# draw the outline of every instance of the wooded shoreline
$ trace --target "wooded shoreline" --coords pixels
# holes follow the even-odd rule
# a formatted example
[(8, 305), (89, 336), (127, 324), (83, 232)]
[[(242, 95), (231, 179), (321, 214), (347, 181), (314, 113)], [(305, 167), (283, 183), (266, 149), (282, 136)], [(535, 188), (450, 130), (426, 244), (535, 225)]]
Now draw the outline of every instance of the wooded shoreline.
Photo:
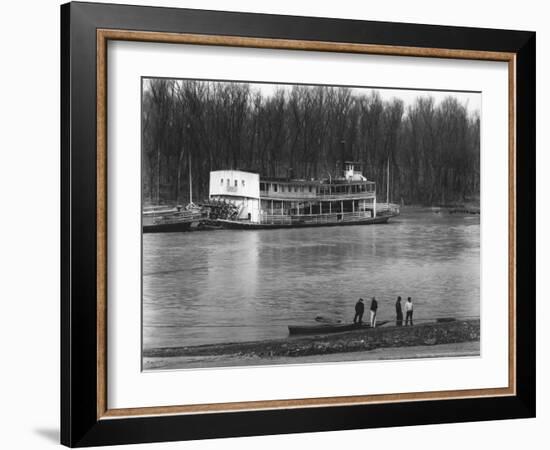
[(415, 101), (407, 106), (399, 97), (384, 101), (377, 91), (325, 86), (275, 85), (272, 95), (263, 94), (257, 84), (190, 80), (145, 79), (143, 83), (142, 122), (142, 190), (144, 202), (154, 204), (180, 203), (189, 200), (190, 184), (195, 202), (208, 196), (208, 175), (211, 170), (239, 169), (258, 173), (263, 177), (273, 177), (309, 179), (328, 178), (340, 172), (344, 161), (351, 160), (360, 162), (368, 179), (376, 182), (379, 201), (389, 197), (394, 203), (432, 205), (479, 200), (480, 126), (479, 111), (471, 111), (451, 93), (442, 102), (436, 102), (429, 92), (419, 92)]

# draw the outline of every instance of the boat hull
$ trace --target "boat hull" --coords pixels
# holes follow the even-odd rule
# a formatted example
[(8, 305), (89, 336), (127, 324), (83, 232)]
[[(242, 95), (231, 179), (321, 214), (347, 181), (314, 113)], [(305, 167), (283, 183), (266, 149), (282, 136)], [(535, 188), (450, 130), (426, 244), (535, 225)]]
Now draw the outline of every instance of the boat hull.
[(179, 232), (190, 231), (193, 222), (181, 222), (177, 223), (162, 223), (143, 225), (143, 233), (162, 233)]
[(267, 229), (288, 228), (311, 227), (349, 226), (356, 225), (382, 224), (387, 223), (390, 218), (395, 216), (386, 215), (388, 216), (379, 216), (375, 218), (365, 218), (352, 221), (340, 221), (321, 223), (293, 221), (290, 223), (253, 223), (246, 221), (240, 221), (219, 219), (215, 222), (225, 228), (234, 229)]
[[(323, 334), (345, 332), (349, 331), (371, 329), (370, 324), (366, 323), (358, 324), (350, 323), (352, 324), (335, 324), (313, 325), (299, 325), (293, 326), (289, 325), (288, 327), (290, 335)], [(380, 321), (377, 325), (379, 326), (384, 325), (388, 321)]]

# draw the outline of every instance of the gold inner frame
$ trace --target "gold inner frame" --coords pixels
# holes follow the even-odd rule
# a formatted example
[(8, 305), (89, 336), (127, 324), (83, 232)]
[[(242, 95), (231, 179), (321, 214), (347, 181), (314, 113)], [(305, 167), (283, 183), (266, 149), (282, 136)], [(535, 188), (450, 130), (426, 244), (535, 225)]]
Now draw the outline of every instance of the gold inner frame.
[[(515, 140), (516, 118), (516, 53), (434, 48), (427, 48), (332, 42), (256, 38), (232, 36), (167, 33), (106, 29), (97, 29), (97, 38), (97, 222), (97, 419), (111, 419), (119, 417), (229, 412), (255, 410), (337, 406), (414, 401), (455, 399), (481, 397), (512, 396), (516, 394), (516, 174), (516, 151)], [(156, 406), (132, 408), (109, 409), (107, 403), (107, 230), (107, 44), (110, 40), (168, 43), (314, 51), (389, 55), (394, 56), (427, 57), (498, 61), (507, 62), (509, 78), (508, 89), (509, 102), (508, 123), (509, 153), (508, 196), (509, 215), (508, 228), (509, 264), (509, 323), (508, 387), (499, 388), (438, 391), (389, 394), (255, 401), (190, 405)]]

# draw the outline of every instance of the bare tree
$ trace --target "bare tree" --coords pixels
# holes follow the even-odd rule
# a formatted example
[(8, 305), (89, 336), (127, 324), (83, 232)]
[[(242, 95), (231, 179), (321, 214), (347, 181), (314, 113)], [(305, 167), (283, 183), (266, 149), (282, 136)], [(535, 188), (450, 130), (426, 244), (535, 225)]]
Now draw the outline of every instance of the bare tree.
[(421, 95), (405, 110), (402, 100), (383, 101), (377, 91), (361, 95), (348, 88), (295, 86), (290, 89), (278, 88), (268, 97), (246, 83), (228, 83), (186, 80), (179, 81), (153, 79), (145, 81), (142, 107), (143, 197), (151, 202), (180, 202), (189, 189), (189, 163), (193, 170), (193, 190), (199, 199), (207, 196), (210, 170), (231, 168), (257, 171), (264, 176), (287, 176), (290, 167), (298, 178), (325, 177), (349, 158), (363, 162), (366, 176), (378, 182), (378, 193), (385, 198), (389, 164), (391, 198), (407, 203), (432, 204), (464, 201), (470, 198), (479, 198), (479, 170), (480, 122), (479, 113), (469, 114), (466, 106), (451, 95), (437, 105), (431, 96)]

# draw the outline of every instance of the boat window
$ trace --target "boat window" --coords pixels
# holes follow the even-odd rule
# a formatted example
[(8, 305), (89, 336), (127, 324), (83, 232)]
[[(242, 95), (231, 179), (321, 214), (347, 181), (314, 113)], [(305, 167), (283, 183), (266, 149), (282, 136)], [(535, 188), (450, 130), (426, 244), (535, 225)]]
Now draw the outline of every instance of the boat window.
[(227, 185), (229, 188), (230, 184), (230, 179), (227, 179)]
[(224, 180), (223, 177), (220, 181), (220, 184), (223, 185)]
[(245, 180), (242, 180), (242, 185), (244, 188), (245, 184)]
[(274, 192), (277, 192), (278, 190), (278, 186), (277, 184), (273, 184), (273, 188)]
[(234, 186), (237, 187), (238, 185), (238, 180), (234, 180)]

